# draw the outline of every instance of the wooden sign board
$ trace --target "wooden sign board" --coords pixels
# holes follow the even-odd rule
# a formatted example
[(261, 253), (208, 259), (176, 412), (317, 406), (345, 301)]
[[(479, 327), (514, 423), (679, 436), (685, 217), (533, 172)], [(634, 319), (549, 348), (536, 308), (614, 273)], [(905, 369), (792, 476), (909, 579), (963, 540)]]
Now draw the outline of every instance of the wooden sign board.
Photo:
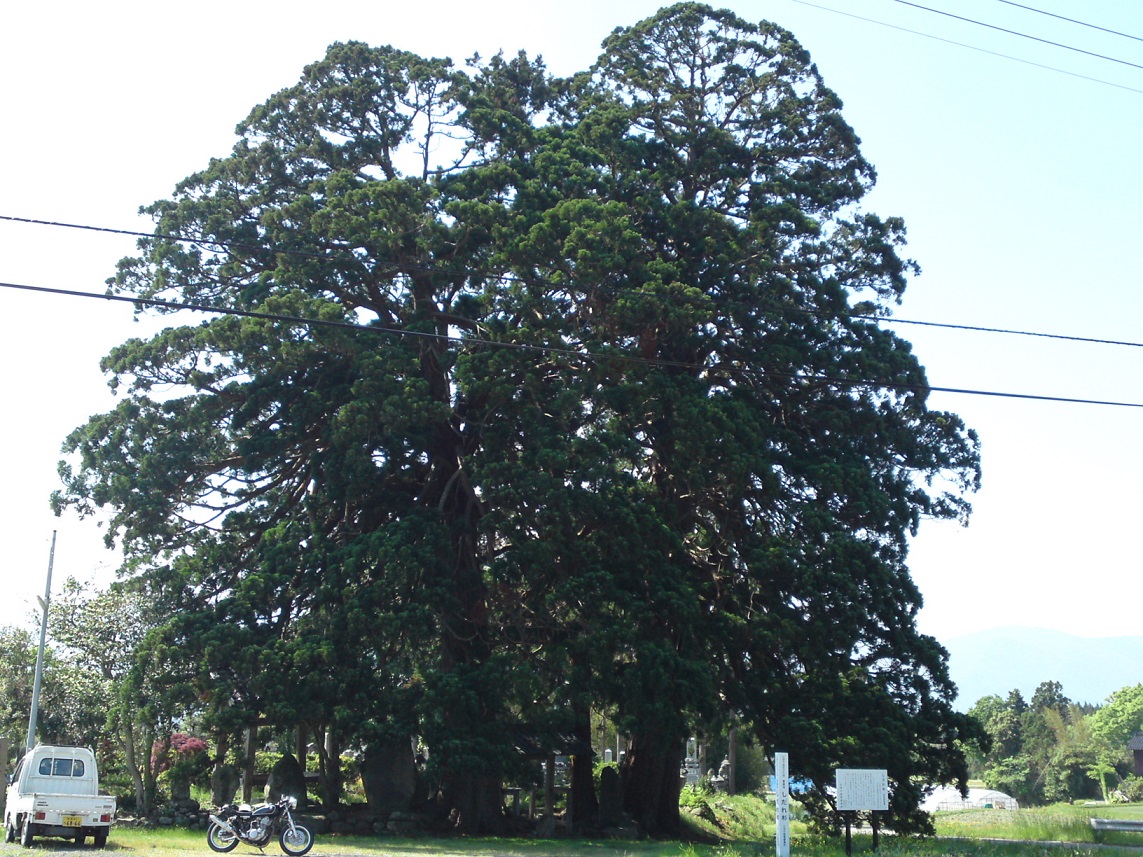
[(888, 811), (888, 782), (886, 770), (868, 769), (836, 769), (837, 807), (838, 811)]

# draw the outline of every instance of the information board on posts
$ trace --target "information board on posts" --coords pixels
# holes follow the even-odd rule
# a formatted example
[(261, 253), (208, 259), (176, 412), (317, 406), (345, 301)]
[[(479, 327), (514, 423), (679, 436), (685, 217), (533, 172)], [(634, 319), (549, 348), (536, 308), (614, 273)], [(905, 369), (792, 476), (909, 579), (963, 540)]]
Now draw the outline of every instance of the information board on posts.
[(887, 771), (874, 769), (836, 769), (837, 807), (838, 811), (887, 811), (889, 807), (889, 800)]

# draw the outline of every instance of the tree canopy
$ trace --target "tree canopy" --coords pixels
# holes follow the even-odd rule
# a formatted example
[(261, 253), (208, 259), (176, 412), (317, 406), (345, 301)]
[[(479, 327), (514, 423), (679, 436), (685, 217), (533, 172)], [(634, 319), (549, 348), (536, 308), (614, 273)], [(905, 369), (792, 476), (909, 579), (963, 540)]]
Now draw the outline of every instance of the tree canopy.
[(894, 816), (901, 830), (917, 824), (914, 782), (963, 779), (968, 720), (954, 712), (944, 649), (915, 629), (921, 597), (906, 568), (908, 539), (924, 517), (965, 518), (979, 477), (978, 441), (957, 416), (928, 408), (925, 374), (909, 345), (882, 325), (916, 267), (900, 255), (905, 226), (860, 207), (876, 176), (808, 55), (787, 30), (686, 2), (609, 35), (594, 67), (560, 79), (524, 53), (457, 64), (363, 43), (336, 44), (291, 87), (272, 96), (238, 125), (236, 146), (146, 209), (157, 226), (110, 282), (117, 292), (211, 308), (206, 320), (119, 345), (103, 363), (123, 401), (69, 436), (56, 507), (110, 511), (110, 531), (172, 613), (149, 652), (192, 686), (216, 722), (309, 723), (344, 742), (421, 735), (439, 809), (465, 830), (494, 829), (501, 781), (517, 772), (521, 736), (585, 735), (592, 709), (611, 711), (630, 739), (624, 765), (625, 807), (650, 832), (676, 830), (679, 747), (694, 724), (738, 719), (823, 787), (837, 765), (887, 766), (895, 783)]
[(1028, 703), (1017, 689), (1003, 698), (993, 695), (980, 698), (968, 713), (982, 725), (989, 739), (972, 753), (970, 762), (973, 776), (982, 779), (989, 787), (1010, 793), (1024, 805), (1091, 799), (1109, 800), (1113, 788), (1118, 799), (1136, 800), (1143, 791), (1143, 780), (1132, 775), (1132, 764), (1127, 749), (1127, 731), (1117, 731), (1125, 720), (1129, 723), (1138, 700), (1137, 688), (1124, 688), (1112, 694), (1101, 708), (1074, 703), (1065, 695), (1059, 681), (1041, 681)]

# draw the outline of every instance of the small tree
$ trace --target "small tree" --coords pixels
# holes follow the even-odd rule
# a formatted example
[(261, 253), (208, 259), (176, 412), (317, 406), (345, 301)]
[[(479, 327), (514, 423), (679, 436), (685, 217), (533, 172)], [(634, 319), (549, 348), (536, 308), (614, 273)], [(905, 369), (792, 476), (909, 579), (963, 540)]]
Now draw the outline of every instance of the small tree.
[(8, 741), (9, 751), (18, 757), (24, 746), (27, 735), (37, 652), (37, 642), (30, 631), (12, 626), (0, 627), (0, 730)]
[(1122, 688), (1112, 693), (1103, 705), (1089, 716), (1089, 725), (1093, 735), (1108, 746), (1118, 748), (1125, 753), (1128, 742), (1133, 735), (1143, 729), (1143, 683)]
[(51, 607), (51, 635), (65, 661), (80, 665), (95, 683), (83, 698), (110, 731), (120, 752), (119, 761), (133, 785), (136, 810), (142, 814), (150, 812), (156, 796), (156, 777), (164, 761), (151, 752), (162, 735), (169, 735), (174, 710), (165, 701), (162, 676), (152, 673), (143, 661), (145, 640), (164, 613), (139, 582), (115, 585), (102, 591), (69, 577)]

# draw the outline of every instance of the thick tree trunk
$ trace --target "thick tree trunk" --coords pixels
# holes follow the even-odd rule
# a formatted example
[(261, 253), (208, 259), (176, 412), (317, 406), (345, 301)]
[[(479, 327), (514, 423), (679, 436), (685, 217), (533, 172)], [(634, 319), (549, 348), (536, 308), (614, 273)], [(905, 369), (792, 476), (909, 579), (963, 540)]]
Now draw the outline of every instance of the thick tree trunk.
[(448, 812), (449, 821), (457, 833), (472, 835), (501, 835), (506, 832), (505, 818), (502, 809), (501, 785), (498, 779), (487, 777), (460, 776), (451, 779), (442, 793), (444, 807)]
[(253, 780), (255, 769), (255, 760), (258, 735), (258, 729), (257, 725), (251, 725), (245, 730), (243, 745), (242, 802), (251, 803), (253, 799)]
[(340, 744), (336, 736), (321, 726), (313, 726), (313, 731), (319, 763), (319, 788), (323, 809), (328, 810), (335, 808), (340, 801), (342, 784), (342, 778), (340, 752)]
[[(457, 670), (463, 674), (486, 663), (490, 653), (487, 631), (485, 594), (479, 575), (472, 561), (474, 554), (466, 550), (465, 539), (460, 540), (458, 568), (454, 578), (460, 608), (446, 623), (451, 630), (444, 636), (442, 666), (443, 671)], [(498, 835), (505, 831), (505, 822), (502, 803), (501, 782), (497, 777), (462, 769), (447, 776), (441, 788), (442, 809), (447, 813), (451, 825), (460, 833)], [(475, 726), (465, 715), (457, 716), (450, 710), (445, 710), (443, 720), (454, 725), (454, 735), (458, 737)], [(501, 716), (497, 708), (482, 696), (480, 702), (479, 728)]]
[(372, 741), (366, 748), (360, 759), (360, 771), (364, 793), (371, 813), (382, 820), (387, 820), (392, 812), (409, 810), (411, 802), (417, 791), (418, 780), (416, 765), (409, 738)]
[(221, 730), (214, 733), (215, 741), (215, 750), (212, 768), (212, 773), (218, 770), (220, 766), (226, 763), (226, 757), (230, 747), (230, 734)]
[[(449, 475), (440, 489), (438, 507), (450, 531), (449, 554), (442, 558), (442, 568), (448, 568), (455, 605), (445, 616), (442, 644), (442, 671), (467, 673), (486, 664), (491, 654), (487, 598), (476, 541), (476, 524), (481, 514), (479, 502), (456, 453), (456, 438), (448, 426), (441, 433), (450, 445), (447, 455), (442, 448), (434, 460), (441, 462), (440, 471)], [(506, 830), (502, 802), (501, 780), (494, 776), (462, 770), (450, 776), (442, 785), (442, 795), (451, 825), (460, 833), (498, 835)], [(482, 726), (501, 716), (496, 702), (481, 695), (479, 721)], [(443, 720), (456, 722), (456, 737), (474, 725), (446, 710)]]
[(646, 733), (639, 733), (630, 740), (622, 768), (624, 792), (624, 810), (634, 818), (644, 833), (653, 836), (674, 837), (680, 833), (679, 800), (681, 784), (680, 772), (681, 752), (677, 742), (664, 741)]
[[(585, 749), (585, 753), (572, 755), (571, 763), (571, 788), (573, 815), (571, 821), (573, 826), (592, 823), (597, 819), (599, 808), (598, 798), (595, 791), (592, 755)], [(575, 732), (577, 743), (586, 748), (591, 746), (591, 734), (590, 711), (585, 711), (581, 715), (578, 711)]]
[(327, 785), (328, 794), (322, 796), (328, 806), (335, 807), (339, 804), (342, 795), (343, 779), (341, 760), (342, 747), (340, 737), (331, 730), (327, 730), (325, 737), (325, 754), (328, 766)]
[[(446, 602), (434, 606), (442, 610), (441, 672), (448, 673), (486, 664), (491, 654), (487, 596), (478, 541), (478, 525), (482, 512), (479, 498), (463, 462), (471, 440), (465, 438), (464, 420), (455, 412), (435, 425), (427, 446), (429, 465), (422, 497), (427, 506), (435, 507), (449, 536), (437, 570), (450, 593)], [(458, 832), (496, 834), (505, 829), (500, 779), (483, 772), (461, 769), (444, 776), (437, 798), (438, 806)], [(441, 339), (421, 342), (420, 363), (422, 376), (429, 386), (430, 396), (444, 408), (453, 409), (454, 382), (447, 340), (449, 325), (440, 309), (435, 278), (421, 271), (411, 276), (415, 311), (408, 323), (432, 323)], [(441, 715), (451, 740), (462, 741), (473, 724), (465, 722), (465, 717), (447, 709)], [(501, 716), (497, 703), (482, 699), (479, 721), (482, 726)], [(408, 249), (412, 259), (419, 251), (411, 238)], [(444, 769), (451, 767), (446, 757)]]

